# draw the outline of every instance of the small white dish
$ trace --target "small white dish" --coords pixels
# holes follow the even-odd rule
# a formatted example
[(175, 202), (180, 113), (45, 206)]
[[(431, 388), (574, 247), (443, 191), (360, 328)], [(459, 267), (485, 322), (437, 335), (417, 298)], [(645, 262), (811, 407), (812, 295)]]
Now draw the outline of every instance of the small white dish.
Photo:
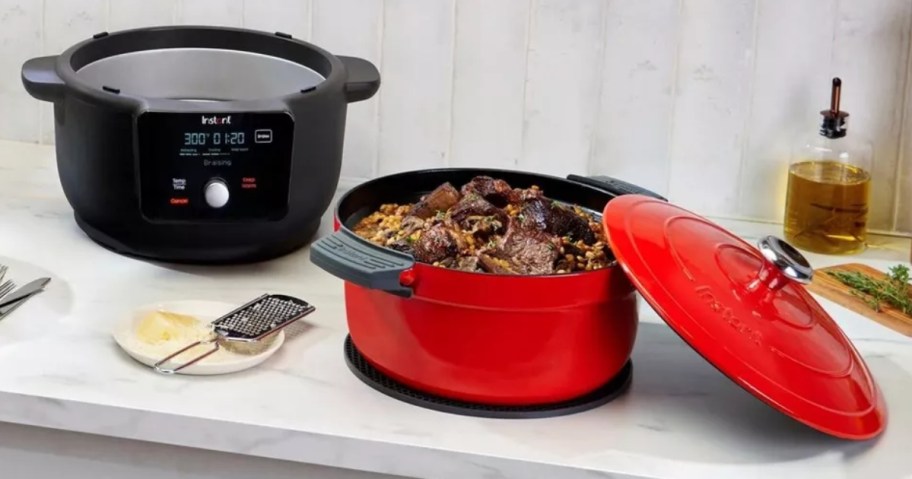
[[(115, 341), (128, 355), (137, 361), (150, 367), (168, 355), (188, 345), (186, 344), (150, 345), (139, 340), (135, 333), (137, 323), (148, 313), (157, 310), (164, 310), (176, 313), (191, 315), (206, 323), (210, 322), (235, 309), (238, 305), (215, 301), (188, 300), (156, 303), (139, 307), (116, 326), (112, 334)], [(237, 372), (257, 366), (277, 352), (284, 342), (285, 336), (284, 331), (279, 331), (270, 345), (260, 353), (250, 355), (235, 353), (223, 347), (216, 353), (176, 373), (178, 374), (193, 375), (217, 375)], [(175, 360), (182, 362), (205, 352), (215, 346), (211, 344), (202, 344), (169, 361), (169, 366), (174, 364)]]

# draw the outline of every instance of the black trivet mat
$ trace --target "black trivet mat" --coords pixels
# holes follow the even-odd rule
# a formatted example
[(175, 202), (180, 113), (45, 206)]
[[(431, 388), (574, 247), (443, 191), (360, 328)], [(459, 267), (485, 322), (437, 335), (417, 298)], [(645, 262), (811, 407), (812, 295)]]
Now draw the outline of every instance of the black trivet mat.
[(578, 398), (555, 403), (531, 406), (510, 406), (481, 404), (450, 399), (423, 392), (403, 384), (387, 376), (369, 364), (357, 349), (348, 335), (344, 344), (346, 363), (351, 371), (367, 385), (382, 393), (410, 404), (438, 411), (461, 415), (490, 418), (513, 419), (546, 418), (578, 413), (604, 405), (624, 392), (630, 384), (632, 373), (632, 364), (629, 360), (619, 373), (610, 381), (596, 390)]

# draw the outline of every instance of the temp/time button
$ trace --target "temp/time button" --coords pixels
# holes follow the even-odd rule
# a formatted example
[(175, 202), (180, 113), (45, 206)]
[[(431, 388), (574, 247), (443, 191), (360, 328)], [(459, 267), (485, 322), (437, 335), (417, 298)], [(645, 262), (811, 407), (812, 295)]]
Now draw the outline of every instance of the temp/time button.
[(211, 208), (220, 208), (226, 205), (229, 200), (229, 191), (225, 182), (220, 179), (212, 179), (206, 184), (204, 193), (206, 202)]

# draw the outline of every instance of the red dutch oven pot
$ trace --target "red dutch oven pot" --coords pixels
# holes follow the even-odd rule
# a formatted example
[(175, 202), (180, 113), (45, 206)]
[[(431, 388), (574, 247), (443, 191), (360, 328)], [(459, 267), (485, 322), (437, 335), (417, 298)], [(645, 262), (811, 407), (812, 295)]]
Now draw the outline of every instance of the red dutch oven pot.
[(610, 382), (629, 361), (637, 329), (637, 305), (634, 287), (617, 264), (597, 271), (545, 276), (526, 276), (463, 272), (416, 262), (412, 256), (370, 243), (352, 233), (353, 225), (385, 203), (412, 203), (446, 181), (458, 187), (480, 174), (502, 179), (515, 188), (540, 187), (549, 198), (576, 205), (600, 215), (606, 203), (622, 194), (637, 193), (662, 199), (659, 195), (612, 178), (558, 177), (516, 171), (462, 168), (413, 171), (377, 178), (352, 189), (339, 200), (335, 213), (335, 233), (314, 242), (310, 257), (315, 264), (345, 281), (346, 314), (351, 340), (367, 361), (381, 372), (410, 387), (447, 398), (491, 405), (527, 406), (554, 403), (582, 396)]
[[(648, 191), (611, 178), (554, 177), (520, 172), (483, 169), (445, 169), (408, 172), (372, 180), (348, 192), (336, 206), (336, 232), (313, 243), (311, 261), (344, 280), (348, 324), (352, 340), (368, 364), (407, 386), (446, 398), (492, 405), (533, 406), (578, 398), (624, 375), (637, 331), (636, 291), (680, 337), (731, 380), (772, 407), (817, 430), (845, 439), (863, 440), (877, 436), (886, 428), (886, 403), (862, 357), (836, 323), (803, 286), (812, 280), (813, 268), (797, 250), (775, 237), (765, 237), (754, 247), (715, 224)], [(356, 236), (349, 228), (384, 203), (410, 203), (446, 181), (459, 186), (479, 175), (493, 176), (523, 189), (537, 184), (549, 198), (603, 213), (602, 221), (616, 264), (602, 270), (564, 275), (523, 276), (460, 272), (418, 263), (411, 256), (372, 244)]]
[[(728, 378), (762, 401), (810, 427), (839, 438), (858, 440), (874, 438), (886, 428), (886, 403), (863, 358), (842, 330), (804, 287), (815, 273), (802, 254), (778, 238), (765, 237), (754, 247), (714, 223), (642, 189), (610, 178), (554, 177), (521, 172), (480, 169), (443, 169), (402, 173), (373, 180), (348, 192), (336, 206), (336, 232), (313, 243), (311, 261), (345, 281), (347, 319), (352, 341), (370, 365), (406, 386), (446, 398), (490, 405), (535, 406), (575, 399), (625, 378), (637, 328), (636, 291), (681, 338)], [(385, 202), (409, 203), (445, 182), (460, 186), (479, 174), (500, 178), (517, 187), (540, 186), (548, 197), (602, 213), (602, 221), (616, 264), (601, 270), (566, 275), (522, 276), (460, 272), (418, 263), (409, 255), (371, 244), (353, 234), (350, 227)]]

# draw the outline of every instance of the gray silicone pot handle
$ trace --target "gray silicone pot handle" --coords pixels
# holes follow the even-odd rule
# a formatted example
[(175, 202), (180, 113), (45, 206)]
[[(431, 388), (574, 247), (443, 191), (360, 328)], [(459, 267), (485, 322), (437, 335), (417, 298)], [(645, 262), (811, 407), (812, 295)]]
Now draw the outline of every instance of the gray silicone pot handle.
[(345, 86), (345, 90), (346, 98), (349, 103), (357, 102), (371, 98), (379, 89), (381, 80), (379, 71), (373, 64), (366, 60), (354, 57), (339, 56), (339, 58), (345, 66), (347, 73), (347, 80)]
[(628, 194), (638, 194), (652, 197), (667, 202), (668, 200), (662, 196), (649, 190), (618, 179), (606, 176), (594, 176), (588, 177), (571, 174), (567, 176), (568, 180), (594, 187), (598, 189), (606, 191), (617, 196)]
[(47, 56), (29, 59), (23, 64), (21, 75), (23, 84), (27, 92), (33, 97), (39, 100), (50, 102), (54, 102), (62, 99), (64, 95), (65, 85), (63, 81), (58, 75), (56, 71), (56, 64), (57, 56)]
[(312, 263), (341, 279), (366, 288), (382, 290), (403, 297), (411, 297), (412, 289), (400, 283), (400, 274), (414, 266), (415, 261), (412, 256), (378, 246), (359, 237), (347, 230), (343, 229), (315, 241), (310, 249), (310, 259)]

